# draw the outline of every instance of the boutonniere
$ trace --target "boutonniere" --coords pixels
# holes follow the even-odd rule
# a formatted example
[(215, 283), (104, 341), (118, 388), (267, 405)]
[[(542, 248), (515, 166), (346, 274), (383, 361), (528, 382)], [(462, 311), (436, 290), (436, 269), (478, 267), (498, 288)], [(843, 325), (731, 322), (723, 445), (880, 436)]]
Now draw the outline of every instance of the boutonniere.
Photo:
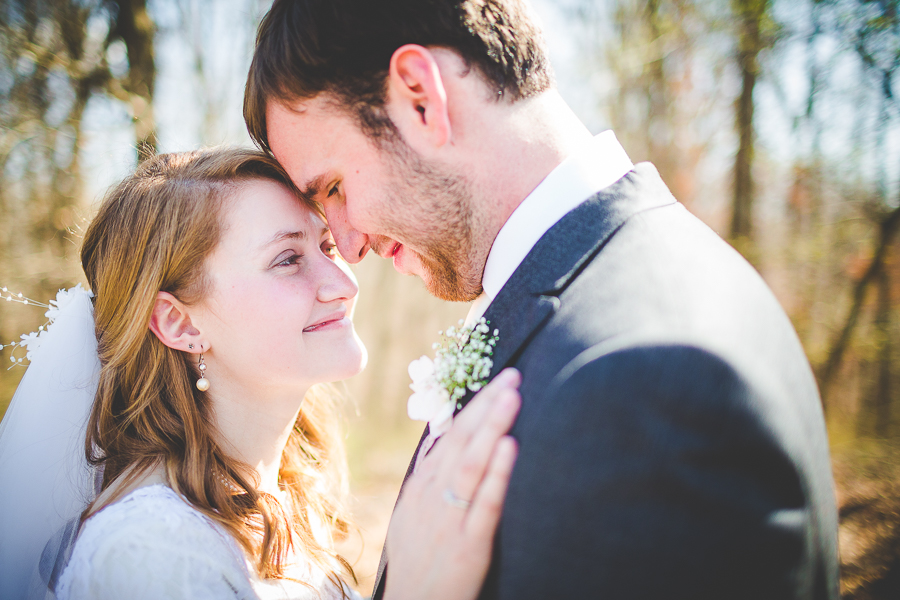
[(494, 347), (499, 339), (499, 332), (496, 328), (491, 332), (488, 321), (482, 318), (472, 326), (466, 328), (461, 320), (458, 327), (451, 327), (445, 332), (440, 332), (441, 342), (433, 344), (435, 359), (424, 356), (411, 362), (408, 370), (413, 383), (409, 386), (414, 392), (408, 400), (408, 414), (411, 419), (428, 422), (431, 436), (438, 437), (449, 429), (455, 410), (462, 407), (459, 402), (468, 390), (476, 393), (484, 386), (493, 365), (492, 356)]

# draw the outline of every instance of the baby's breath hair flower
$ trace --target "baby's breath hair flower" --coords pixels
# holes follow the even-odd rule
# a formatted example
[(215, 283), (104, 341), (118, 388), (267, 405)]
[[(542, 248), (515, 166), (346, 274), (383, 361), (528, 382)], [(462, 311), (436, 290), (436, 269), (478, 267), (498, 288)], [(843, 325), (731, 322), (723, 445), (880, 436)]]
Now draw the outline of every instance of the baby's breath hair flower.
[(451, 327), (440, 333), (441, 341), (432, 345), (436, 352), (433, 360), (424, 356), (412, 362), (409, 367), (409, 373), (412, 380), (410, 387), (414, 392), (408, 400), (408, 414), (413, 420), (428, 421), (431, 435), (439, 436), (449, 429), (455, 410), (461, 408), (460, 401), (467, 391), (478, 392), (485, 384), (493, 365), (492, 354), (499, 337), (498, 329), (491, 332), (488, 321), (482, 318), (471, 327), (466, 327), (461, 320), (457, 327)]

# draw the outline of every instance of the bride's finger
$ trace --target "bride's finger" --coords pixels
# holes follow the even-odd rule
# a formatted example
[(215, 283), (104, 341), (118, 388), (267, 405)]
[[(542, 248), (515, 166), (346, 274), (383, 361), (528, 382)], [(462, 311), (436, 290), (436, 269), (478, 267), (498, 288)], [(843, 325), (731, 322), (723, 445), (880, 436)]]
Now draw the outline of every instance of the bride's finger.
[[(480, 391), (460, 414), (455, 418), (452, 426), (422, 461), (414, 476), (407, 482), (404, 491), (407, 495), (426, 494), (441, 498), (438, 504), (453, 498), (467, 502), (472, 498), (478, 485), (486, 472), (497, 440), (508, 432), (514, 421), (520, 404), (517, 389), (522, 377), (515, 369), (507, 369), (500, 373), (490, 384)], [(457, 522), (461, 525), (465, 511), (458, 510), (453, 513), (460, 518)]]
[(448, 482), (451, 490), (457, 497), (467, 500), (471, 500), (481, 484), (499, 441), (508, 433), (516, 418), (521, 402), (518, 390), (506, 389), (500, 391), (487, 413), (464, 447), (456, 454)]
[[(432, 468), (438, 469), (442, 467), (441, 463), (445, 461), (455, 462), (456, 458), (472, 437), (483, 425), (486, 418), (499, 395), (505, 390), (517, 389), (522, 377), (516, 369), (505, 369), (480, 391), (475, 396), (459, 414), (454, 418), (452, 427), (441, 439), (431, 454), (436, 455), (432, 460)], [(485, 455), (485, 464), (489, 455)]]
[(513, 468), (518, 452), (518, 445), (513, 438), (506, 436), (498, 441), (490, 462), (488, 470), (477, 489), (464, 523), (465, 533), (470, 536), (477, 547), (490, 547), (501, 513)]

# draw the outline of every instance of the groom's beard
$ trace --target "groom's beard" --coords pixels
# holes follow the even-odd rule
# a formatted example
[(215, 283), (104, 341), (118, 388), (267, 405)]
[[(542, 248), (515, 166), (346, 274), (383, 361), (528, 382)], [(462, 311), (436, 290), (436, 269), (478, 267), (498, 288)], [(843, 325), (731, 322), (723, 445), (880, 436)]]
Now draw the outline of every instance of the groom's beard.
[(464, 302), (474, 300), (482, 291), (483, 262), (474, 257), (477, 253), (473, 231), (473, 198), (469, 181), (462, 175), (449, 172), (438, 165), (427, 163), (398, 137), (386, 144), (392, 160), (395, 189), (389, 191), (394, 198), (390, 227), (418, 258), (425, 273), (422, 278), (429, 293), (443, 300)]

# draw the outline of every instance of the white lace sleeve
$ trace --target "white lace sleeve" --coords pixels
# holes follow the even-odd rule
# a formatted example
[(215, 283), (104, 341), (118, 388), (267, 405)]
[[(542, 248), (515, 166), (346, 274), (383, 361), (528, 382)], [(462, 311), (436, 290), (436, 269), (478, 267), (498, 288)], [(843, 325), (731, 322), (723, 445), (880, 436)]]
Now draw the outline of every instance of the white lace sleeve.
[(153, 486), (139, 490), (101, 511), (85, 523), (73, 550), (72, 557), (61, 577), (56, 591), (59, 600), (104, 599), (166, 600), (245, 599), (256, 598), (244, 560), (235, 543), (206, 517), (186, 504), (171, 490), (163, 486)]

